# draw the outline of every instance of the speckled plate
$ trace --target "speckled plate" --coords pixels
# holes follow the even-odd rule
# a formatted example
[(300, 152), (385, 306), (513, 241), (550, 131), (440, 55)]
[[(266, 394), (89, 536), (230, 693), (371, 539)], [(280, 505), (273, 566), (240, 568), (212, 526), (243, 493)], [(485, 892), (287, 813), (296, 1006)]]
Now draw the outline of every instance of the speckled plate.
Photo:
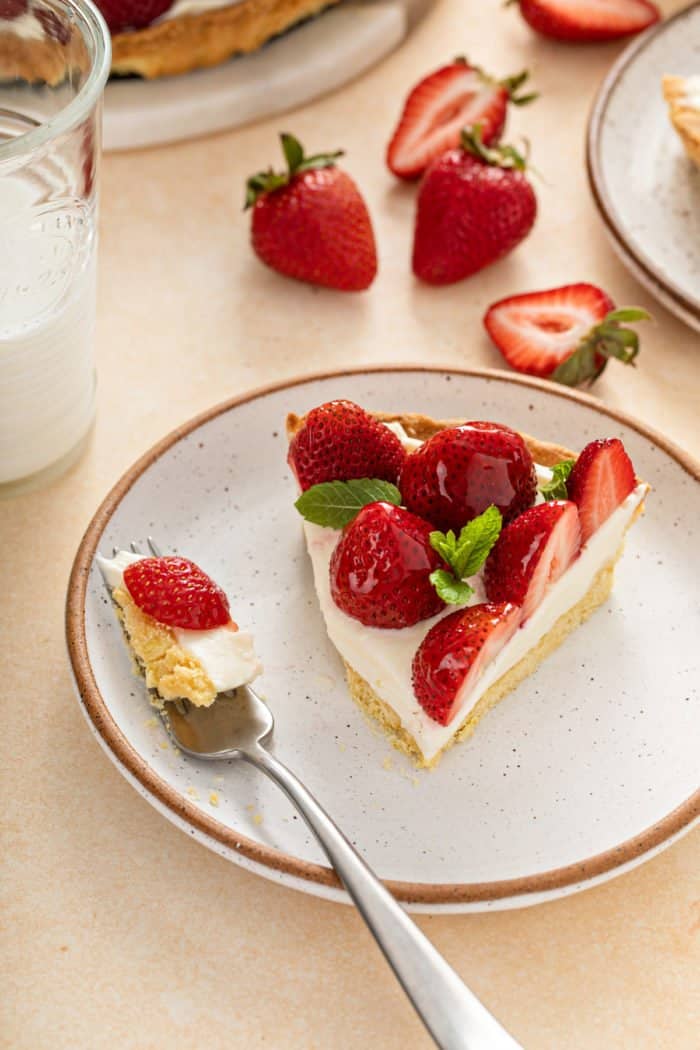
[[(171, 749), (130, 662), (93, 558), (95, 553), (154, 534), (164, 548), (187, 554), (209, 571), (228, 591), (236, 620), (252, 629), (266, 670), (260, 685), (277, 717), (274, 749), (305, 781), (401, 899), (426, 910), (468, 911), (529, 904), (576, 891), (624, 871), (667, 845), (691, 826), (700, 808), (697, 753), (700, 711), (691, 694), (697, 682), (698, 581), (689, 568), (696, 563), (700, 509), (698, 467), (665, 440), (587, 396), (498, 372), (447, 372), (409, 367), (320, 376), (271, 387), (216, 407), (166, 437), (125, 474), (98, 509), (78, 550), (68, 591), (67, 634), (73, 673), (90, 726), (110, 757), (141, 794), (182, 829), (225, 857), (287, 885), (336, 900), (345, 899), (315, 843), (283, 795), (256, 771), (234, 763), (217, 768), (185, 758)], [(285, 414), (304, 411), (332, 397), (348, 397), (370, 408), (501, 420), (540, 437), (578, 448), (596, 436), (621, 435), (640, 474), (654, 486), (645, 517), (632, 530), (612, 598), (526, 681), (483, 720), (473, 738), (449, 751), (435, 772), (417, 771), (362, 715), (346, 693), (339, 658), (327, 639), (315, 597), (286, 461)]]
[(670, 122), (660, 83), (664, 74), (690, 75), (700, 73), (700, 2), (695, 2), (635, 40), (622, 54), (602, 84), (592, 110), (587, 137), (587, 158), (590, 186), (614, 247), (622, 260), (648, 290), (688, 324), (700, 330), (700, 171), (688, 158)]

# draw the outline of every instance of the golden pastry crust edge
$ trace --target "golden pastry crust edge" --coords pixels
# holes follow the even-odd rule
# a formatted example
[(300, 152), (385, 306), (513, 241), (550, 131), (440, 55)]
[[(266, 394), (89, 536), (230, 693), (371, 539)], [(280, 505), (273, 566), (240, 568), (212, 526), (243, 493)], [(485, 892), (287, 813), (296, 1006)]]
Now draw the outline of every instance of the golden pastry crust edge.
[(686, 101), (685, 88), (685, 78), (673, 75), (665, 75), (662, 79), (662, 88), (664, 96), (669, 108), (669, 115), (672, 123), (690, 159), (700, 167), (700, 111), (696, 108), (688, 105)]

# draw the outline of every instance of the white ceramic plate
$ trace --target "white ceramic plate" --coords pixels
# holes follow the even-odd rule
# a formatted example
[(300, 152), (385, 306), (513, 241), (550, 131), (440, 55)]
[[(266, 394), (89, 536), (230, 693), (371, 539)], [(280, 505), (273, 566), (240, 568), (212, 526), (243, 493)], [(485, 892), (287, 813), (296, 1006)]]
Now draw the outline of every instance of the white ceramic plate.
[(690, 325), (700, 330), (700, 170), (689, 160), (671, 123), (661, 89), (662, 75), (669, 73), (685, 76), (700, 73), (700, 2), (695, 2), (672, 18), (661, 23), (633, 42), (618, 59), (600, 88), (589, 122), (587, 145), (588, 172), (593, 194), (614, 246), (623, 261), (650, 292)]
[[(233, 763), (216, 769), (174, 753), (152, 712), (142, 682), (132, 676), (128, 656), (92, 557), (152, 533), (164, 547), (199, 562), (229, 593), (235, 618), (254, 632), (266, 671), (260, 685), (277, 717), (274, 749), (301, 777), (402, 899), (431, 911), (519, 906), (575, 891), (618, 873), (660, 849), (690, 827), (699, 809), (697, 749), (700, 721), (691, 693), (697, 680), (698, 582), (691, 570), (697, 555), (700, 492), (689, 460), (663, 440), (585, 396), (496, 372), (449, 373), (411, 368), (329, 375), (274, 387), (217, 407), (167, 437), (128, 471), (96, 513), (77, 554), (68, 594), (68, 639), (73, 669), (84, 708), (100, 742), (134, 786), (163, 813), (209, 847), (265, 876), (322, 896), (344, 899), (313, 840), (282, 794), (256, 771)], [(621, 435), (640, 475), (653, 485), (646, 516), (632, 529), (612, 600), (575, 633), (538, 671), (483, 720), (473, 738), (449, 751), (435, 772), (418, 772), (362, 715), (346, 693), (339, 659), (327, 639), (314, 594), (286, 459), (285, 414), (303, 411), (333, 397), (348, 397), (369, 408), (423, 412), (432, 416), (494, 419), (577, 449), (596, 436)]]
[(255, 53), (235, 57), (214, 68), (148, 81), (138, 78), (112, 79), (106, 87), (103, 125), (105, 150), (119, 150), (178, 141), (232, 128), (303, 105), (344, 84), (363, 73), (399, 45), (415, 20), (424, 14), (432, 0), (349, 0), (277, 38)]

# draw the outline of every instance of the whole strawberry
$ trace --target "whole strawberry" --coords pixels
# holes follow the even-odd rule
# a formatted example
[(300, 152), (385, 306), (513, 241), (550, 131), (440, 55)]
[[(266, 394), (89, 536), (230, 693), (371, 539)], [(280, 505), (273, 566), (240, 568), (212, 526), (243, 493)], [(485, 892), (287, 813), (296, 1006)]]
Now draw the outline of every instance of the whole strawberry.
[(375, 502), (363, 507), (352, 522), (346, 526), (332, 556), (330, 566), (330, 585), (334, 602), (343, 612), (368, 626), (383, 628), (403, 628), (435, 615), (445, 607), (430, 579), (432, 573), (447, 566), (430, 544), (432, 525), (402, 508), (386, 502)]
[(140, 559), (127, 567), (123, 576), (126, 589), (139, 609), (159, 622), (168, 626), (192, 630), (206, 630), (226, 625), (231, 621), (228, 599), (222, 589), (193, 562), (178, 556), (164, 556)]
[(474, 421), (440, 431), (406, 457), (397, 482), (407, 509), (433, 523), (437, 529), (458, 531), (493, 504), (507, 522), (533, 504), (537, 486), (533, 459), (523, 439), (518, 433), (503, 425), (485, 421)]
[(144, 28), (171, 8), (174, 0), (95, 0), (112, 34), (117, 33), (129, 28), (134, 29)]
[(276, 271), (299, 280), (344, 291), (360, 291), (369, 287), (377, 273), (377, 259), (374, 235), (368, 210), (356, 185), (350, 176), (336, 166), (336, 159), (343, 151), (306, 157), (298, 140), (284, 132), (280, 137), (288, 168), (283, 174), (269, 169), (253, 176), (247, 181), (246, 208), (252, 208), (251, 238), (253, 249), (262, 261)]
[(321, 405), (310, 411), (291, 441), (288, 454), (288, 462), (303, 490), (320, 483), (365, 478), (376, 478), (395, 483), (406, 454), (398, 437), (358, 405), (348, 400), (335, 400)]
[(484, 147), (480, 126), (463, 130), (461, 148), (451, 150), (429, 165), (419, 191), (413, 245), (413, 272), (422, 280), (435, 285), (449, 284), (467, 277), (508, 254), (530, 231), (536, 218), (537, 206), (535, 194), (524, 172), (526, 165), (524, 158), (511, 147)]

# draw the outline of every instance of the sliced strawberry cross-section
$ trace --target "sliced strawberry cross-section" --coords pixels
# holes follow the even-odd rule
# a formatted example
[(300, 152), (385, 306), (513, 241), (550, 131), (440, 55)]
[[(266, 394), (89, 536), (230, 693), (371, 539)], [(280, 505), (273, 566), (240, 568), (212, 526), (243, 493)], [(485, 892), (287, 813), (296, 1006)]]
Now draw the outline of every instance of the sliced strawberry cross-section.
[(487, 664), (493, 659), (515, 632), (519, 623), (520, 611), (515, 605), (507, 603), (482, 603), (459, 610), (445, 617), (432, 627), (416, 652), (412, 666), (412, 679), (415, 696), (423, 709), (431, 718), (442, 725), (448, 725), (453, 720)]
[(484, 581), (489, 602), (513, 602), (521, 607), (521, 620), (526, 620), (539, 605), (547, 590), (565, 571), (577, 555), (580, 548), (581, 532), (577, 507), (572, 501), (553, 500), (530, 508), (514, 520), (503, 530), (486, 563)]
[(398, 437), (352, 401), (336, 400), (321, 405), (309, 412), (303, 424), (290, 442), (288, 462), (303, 490), (327, 481), (344, 481), (361, 478), (375, 478), (395, 483), (406, 454)]
[(222, 589), (194, 563), (177, 555), (139, 559), (124, 570), (124, 583), (129, 594), (139, 609), (160, 623), (168, 626), (191, 630), (207, 630), (226, 625), (231, 621), (228, 598)]
[(632, 463), (621, 441), (617, 438), (595, 440), (586, 446), (578, 457), (567, 482), (569, 498), (577, 504), (580, 518), (583, 544), (600, 527), (636, 486), (636, 478)]
[(462, 129), (477, 124), (481, 125), (483, 142), (488, 146), (498, 140), (504, 128), (508, 103), (522, 105), (534, 99), (536, 94), (518, 95), (518, 91), (528, 76), (527, 72), (499, 81), (461, 58), (425, 76), (409, 93), (402, 113), (387, 150), (387, 165), (392, 172), (401, 178), (413, 179), (421, 175), (432, 161), (448, 150), (458, 146)]
[(330, 566), (330, 583), (333, 600), (342, 611), (368, 626), (384, 628), (403, 628), (435, 615), (445, 607), (430, 580), (431, 573), (447, 566), (430, 544), (431, 525), (408, 511), (389, 503), (377, 502), (364, 506), (350, 525), (346, 526), (332, 555)]

